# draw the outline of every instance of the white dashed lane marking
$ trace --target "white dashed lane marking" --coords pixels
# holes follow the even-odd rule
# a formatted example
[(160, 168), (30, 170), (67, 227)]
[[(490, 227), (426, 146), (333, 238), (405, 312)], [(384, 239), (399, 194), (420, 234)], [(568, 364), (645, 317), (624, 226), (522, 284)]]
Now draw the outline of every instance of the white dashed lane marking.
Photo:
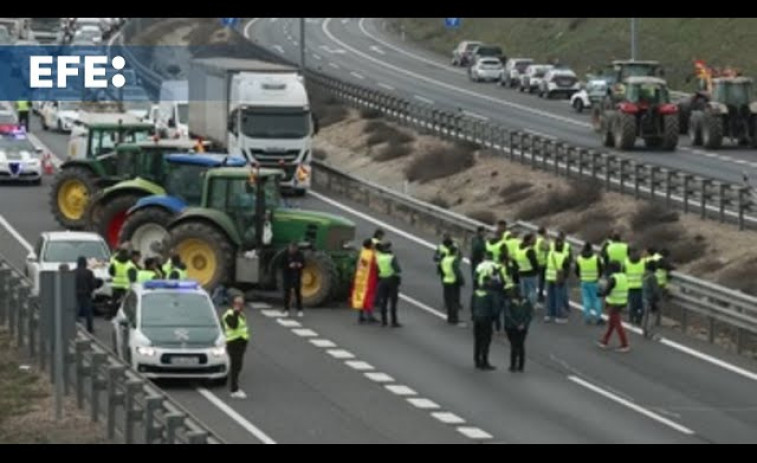
[(492, 439), (493, 437), (492, 435), (486, 432), (479, 428), (475, 427), (464, 427), (463, 426), (456, 428), (459, 432), (469, 438), (477, 440), (483, 440)]
[(407, 401), (414, 406), (421, 409), (428, 409), (426, 410), (434, 409), (438, 409), (441, 407), (436, 403), (429, 399), (423, 398), (408, 398)]
[(317, 337), (318, 333), (310, 329), (305, 328), (301, 328), (299, 329), (293, 329), (292, 332), (298, 336), (303, 337)]
[(337, 347), (335, 343), (329, 340), (325, 339), (312, 339), (308, 341), (317, 347), (324, 348), (332, 348)]
[(375, 382), (385, 383), (394, 382), (394, 378), (387, 374), (382, 372), (368, 372), (363, 374), (369, 379)]
[(350, 352), (343, 349), (333, 349), (327, 351), (328, 354), (337, 359), (351, 359), (355, 357), (354, 354), (350, 353)]
[(404, 385), (398, 385), (385, 385), (385, 388), (394, 394), (404, 396), (417, 395), (417, 392), (409, 387)]
[(353, 360), (349, 361), (344, 362), (350, 367), (356, 370), (361, 371), (365, 371), (372, 370), (376, 369), (373, 366), (366, 362), (357, 360)]
[(279, 318), (278, 317), (277, 322), (281, 325), (288, 328), (297, 328), (301, 327), (301, 325), (298, 321), (289, 319), (287, 318)]
[(434, 412), (430, 414), (436, 419), (446, 424), (461, 424), (466, 423), (464, 419), (453, 413), (449, 412)]

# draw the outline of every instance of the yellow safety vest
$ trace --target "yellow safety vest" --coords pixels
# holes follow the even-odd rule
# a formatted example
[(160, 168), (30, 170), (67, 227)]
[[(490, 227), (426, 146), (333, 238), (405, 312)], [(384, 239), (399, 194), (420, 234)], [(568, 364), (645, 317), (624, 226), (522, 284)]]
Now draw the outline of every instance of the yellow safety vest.
[(625, 272), (629, 289), (642, 289), (642, 283), (645, 267), (645, 263), (642, 259), (638, 262), (634, 263), (627, 259), (625, 262)]
[(378, 278), (387, 278), (393, 276), (395, 273), (392, 262), (394, 255), (389, 253), (377, 253), (376, 259), (378, 270)]
[(223, 322), (226, 341), (229, 342), (239, 339), (249, 340), (249, 331), (246, 323), (246, 319), (244, 314), (240, 312), (238, 319), (238, 325), (236, 329), (233, 329), (229, 327), (226, 321), (226, 317), (233, 314), (233, 309), (228, 309), (225, 313), (223, 317)]
[(24, 100), (18, 100), (16, 103), (16, 107), (17, 111), (22, 112), (28, 112), (29, 110), (29, 106), (28, 101)]
[(491, 253), (493, 257), (494, 263), (499, 262), (499, 258), (501, 253), (501, 246), (506, 245), (506, 241), (502, 240), (496, 242), (496, 243), (492, 244), (487, 240), (485, 244), (486, 246), (486, 251)]
[(142, 283), (147, 281), (152, 280), (157, 276), (156, 272), (149, 270), (139, 270), (137, 274), (137, 283)]
[[(658, 284), (661, 288), (665, 288), (668, 283), (668, 271), (664, 269), (657, 268), (655, 274)], [(651, 261), (658, 262), (662, 260), (662, 254), (657, 253), (652, 256), (647, 258), (647, 261)]]
[(541, 267), (546, 266), (548, 251), (549, 253), (549, 246), (546, 246), (546, 250), (544, 244), (546, 238), (539, 236), (536, 240), (535, 247), (537, 262)]
[(443, 275), (443, 280), (442, 280), (444, 284), (453, 284), (456, 282), (457, 278), (453, 268), (453, 265), (458, 256), (451, 255), (447, 255), (442, 259), (441, 264), (441, 268)]
[(168, 279), (173, 268), (172, 262), (169, 260), (168, 262), (164, 263), (162, 267), (162, 271), (166, 279)]
[(615, 285), (610, 293), (605, 299), (607, 304), (615, 306), (625, 306), (628, 301), (628, 280), (626, 275), (622, 273), (616, 273), (611, 276), (615, 279)]
[(519, 248), (516, 252), (516, 260), (518, 267), (519, 273), (526, 273), (534, 270), (530, 261), (527, 255), (529, 250), (534, 248), (530, 246), (525, 248)]
[(173, 279), (184, 280), (188, 279), (188, 273), (186, 270), (178, 268), (174, 268), (171, 272), (175, 272), (178, 274), (178, 278), (170, 278), (170, 273), (168, 278)]
[(135, 267), (134, 263), (130, 260), (124, 263), (118, 261), (114, 259), (110, 262), (114, 267), (114, 274), (111, 286), (116, 289), (122, 289), (126, 290), (129, 289), (130, 283), (128, 275), (129, 270)]
[(611, 242), (606, 249), (608, 257), (609, 262), (617, 262), (622, 265), (625, 263), (628, 257), (628, 244), (621, 242)]
[(509, 269), (507, 265), (499, 265), (500, 276), (501, 275), (504, 287), (506, 290), (514, 287), (515, 285), (513, 278), (511, 277)]
[(510, 238), (505, 241), (508, 250), (508, 254), (511, 258), (516, 259), (518, 251), (522, 242), (521, 238)]
[(478, 265), (475, 270), (476, 272), (476, 277), (478, 285), (481, 286), (484, 284), (484, 278), (492, 275), (499, 270), (499, 265), (493, 261), (485, 260)]
[(558, 270), (562, 269), (565, 261), (568, 257), (568, 252), (565, 250), (559, 252), (553, 249), (549, 252), (547, 261), (547, 265), (545, 274), (545, 278), (547, 282), (557, 282), (557, 274)]
[(580, 278), (582, 282), (594, 282), (598, 281), (599, 277), (599, 260), (596, 254), (588, 258), (586, 258), (580, 255), (577, 259), (577, 263), (579, 267), (580, 273)]

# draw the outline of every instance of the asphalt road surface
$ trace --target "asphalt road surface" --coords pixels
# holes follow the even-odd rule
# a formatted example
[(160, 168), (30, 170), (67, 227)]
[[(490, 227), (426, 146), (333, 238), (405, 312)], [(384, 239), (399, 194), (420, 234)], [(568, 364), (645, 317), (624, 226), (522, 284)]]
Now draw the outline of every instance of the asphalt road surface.
[[(240, 381), (250, 398), (233, 401), (225, 388), (205, 389), (205, 385), (182, 382), (158, 383), (229, 442), (242, 443), (706, 443), (754, 442), (757, 435), (757, 399), (753, 393), (757, 374), (752, 362), (724, 353), (708, 345), (666, 333), (664, 342), (646, 341), (631, 333), (632, 352), (625, 354), (599, 350), (594, 344), (602, 328), (584, 326), (576, 309), (567, 325), (542, 324), (539, 311), (528, 335), (526, 373), (511, 373), (506, 370), (509, 353), (505, 338), (498, 337), (493, 344), (491, 357), (498, 370), (484, 373), (473, 369), (471, 328), (448, 326), (443, 319), (441, 288), (431, 262), (431, 243), (437, 240), (378, 213), (362, 214), (358, 205), (314, 193), (300, 201), (302, 207), (344, 214), (356, 222), (359, 237), (369, 236), (378, 224), (386, 229), (404, 270), (400, 319), (404, 326), (396, 329), (357, 325), (355, 313), (338, 307), (308, 311), (303, 319), (282, 320), (273, 309), (258, 304), (248, 309), (253, 334)], [(0, 185), (0, 252), (21, 268), (27, 252), (42, 231), (58, 229), (48, 208), (49, 177), (40, 186)], [(67, 136), (42, 131), (35, 116), (32, 129), (42, 143), (59, 156), (64, 156)], [(98, 319), (96, 333), (110, 343), (110, 326)], [(467, 308), (461, 318), (469, 319)]]
[[(461, 110), (472, 116), (498, 122), (509, 127), (528, 130), (537, 134), (546, 135), (580, 146), (604, 150), (596, 133), (591, 129), (589, 113), (576, 114), (566, 100), (548, 100), (493, 84), (470, 82), (464, 69), (451, 66), (448, 58), (426, 51), (384, 30), (382, 19), (335, 19), (308, 19), (306, 23), (306, 64), (331, 76), (448, 110)], [(712, 152), (692, 147), (687, 136), (681, 136), (676, 152), (648, 151), (639, 140), (636, 151), (616, 153), (620, 156), (734, 183), (741, 183), (743, 172), (757, 175), (757, 151), (728, 146)], [(299, 19), (285, 18), (262, 18), (249, 21), (241, 26), (242, 32), (257, 43), (299, 63)]]

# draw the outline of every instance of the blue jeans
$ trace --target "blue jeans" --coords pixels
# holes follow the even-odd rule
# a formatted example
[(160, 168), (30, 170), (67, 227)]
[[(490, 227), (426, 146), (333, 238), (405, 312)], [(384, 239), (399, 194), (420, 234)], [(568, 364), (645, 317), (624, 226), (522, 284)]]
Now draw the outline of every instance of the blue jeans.
[(640, 322), (642, 318), (644, 306), (643, 301), (643, 293), (642, 289), (629, 289), (628, 297), (629, 317), (631, 321), (635, 320)]
[(602, 309), (599, 297), (597, 293), (598, 289), (598, 282), (581, 282), (582, 300), (584, 309), (583, 316), (584, 320), (588, 322), (592, 319), (599, 320), (601, 319)]
[(563, 310), (565, 302), (565, 284), (559, 286), (553, 282), (547, 282), (547, 316), (553, 318), (563, 318)]
[(527, 299), (531, 302), (532, 306), (535, 306), (537, 299), (537, 292), (538, 276), (524, 276), (520, 275), (520, 291), (523, 297)]

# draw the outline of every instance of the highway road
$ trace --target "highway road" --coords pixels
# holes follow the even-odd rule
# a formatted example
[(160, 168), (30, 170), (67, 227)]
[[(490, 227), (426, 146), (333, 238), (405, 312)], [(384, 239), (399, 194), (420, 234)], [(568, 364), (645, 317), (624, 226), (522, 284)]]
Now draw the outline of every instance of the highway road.
[[(465, 70), (450, 66), (448, 56), (442, 57), (424, 50), (384, 31), (381, 20), (373, 19), (308, 19), (306, 25), (306, 62), (308, 67), (315, 68), (331, 76), (448, 110), (461, 110), (472, 116), (497, 122), (509, 127), (528, 130), (537, 134), (550, 136), (580, 146), (603, 150), (598, 136), (591, 128), (588, 113), (576, 114), (566, 100), (548, 100), (491, 84), (469, 82)], [(676, 152), (647, 151), (640, 140), (635, 151), (615, 154), (625, 157), (735, 183), (741, 182), (743, 172), (757, 174), (757, 151), (729, 147), (713, 152), (691, 147), (687, 136), (682, 136)], [(263, 18), (246, 22), (240, 28), (248, 38), (294, 61), (299, 61), (299, 27), (297, 18)]]
[[(646, 341), (631, 334), (632, 351), (627, 354), (599, 350), (594, 344), (602, 329), (582, 324), (576, 309), (567, 325), (543, 324), (537, 316), (528, 339), (526, 373), (509, 373), (506, 368), (509, 357), (506, 341), (498, 336), (492, 348), (492, 361), (499, 369), (489, 373), (473, 369), (471, 328), (448, 326), (443, 319), (441, 289), (431, 263), (431, 245), (436, 239), (378, 213), (362, 214), (358, 205), (316, 192), (301, 200), (302, 207), (344, 214), (356, 222), (359, 236), (368, 236), (378, 224), (386, 228), (404, 270), (400, 316), (403, 327), (396, 329), (357, 325), (355, 313), (337, 307), (308, 311), (303, 319), (282, 320), (270, 307), (258, 304), (248, 310), (253, 332), (240, 384), (250, 397), (243, 401), (229, 399), (226, 389), (205, 389), (202, 384), (161, 383), (171, 395), (229, 442), (240, 443), (708, 443), (754, 442), (757, 435), (757, 399), (754, 394), (757, 372), (752, 363), (690, 339), (677, 339), (673, 333), (666, 333), (667, 342)], [(42, 231), (57, 229), (47, 205), (50, 180), (39, 187), (0, 185), (0, 252), (22, 267), (27, 250)], [(66, 136), (41, 131), (35, 117), (33, 132), (57, 156), (65, 154)], [(109, 342), (111, 327), (100, 321), (96, 327), (98, 336)]]

